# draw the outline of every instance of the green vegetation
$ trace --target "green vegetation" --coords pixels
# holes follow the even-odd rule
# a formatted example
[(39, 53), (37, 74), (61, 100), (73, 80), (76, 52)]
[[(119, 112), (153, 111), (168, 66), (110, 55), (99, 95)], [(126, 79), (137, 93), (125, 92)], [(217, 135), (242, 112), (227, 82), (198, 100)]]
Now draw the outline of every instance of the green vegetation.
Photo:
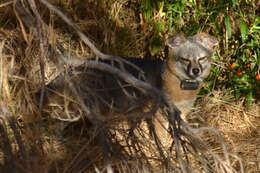
[(214, 57), (216, 65), (212, 70), (208, 90), (203, 92), (209, 92), (215, 89), (224, 87), (230, 89), (230, 92), (234, 94), (236, 99), (246, 98), (246, 106), (250, 107), (253, 99), (260, 98), (260, 81), (259, 77), (260, 65), (260, 45), (259, 41), (260, 27), (260, 16), (256, 13), (257, 7), (259, 10), (259, 3), (255, 0), (249, 0), (215, 1), (172, 0), (163, 0), (159, 1), (151, 0), (140, 0), (140, 10), (144, 17), (146, 23), (155, 26), (149, 45), (151, 54), (157, 53), (159, 49), (158, 47), (162, 45), (161, 38), (165, 33), (173, 33), (182, 32), (186, 35), (191, 35), (200, 31), (209, 33), (218, 38), (220, 44), (218, 54)]

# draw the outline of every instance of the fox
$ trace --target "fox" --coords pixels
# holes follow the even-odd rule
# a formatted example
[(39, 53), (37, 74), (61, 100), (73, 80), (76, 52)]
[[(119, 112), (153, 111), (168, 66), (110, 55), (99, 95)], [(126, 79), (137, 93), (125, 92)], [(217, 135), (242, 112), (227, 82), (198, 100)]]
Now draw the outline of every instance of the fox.
[[(142, 70), (145, 78), (145, 81), (162, 92), (181, 112), (181, 117), (184, 117), (191, 109), (196, 99), (196, 96), (201, 87), (201, 85), (205, 78), (209, 75), (211, 67), (212, 57), (215, 51), (215, 47), (218, 45), (218, 41), (212, 36), (205, 33), (198, 33), (195, 35), (187, 37), (181, 34), (179, 34), (169, 37), (166, 42), (168, 49), (168, 56), (165, 60), (146, 58), (126, 58), (127, 61), (133, 64)], [(70, 76), (81, 95), (84, 99), (86, 104), (94, 114), (106, 114), (114, 112), (118, 112), (122, 114), (130, 111), (136, 109), (136, 107), (131, 105), (146, 105), (150, 100), (135, 92), (137, 90), (109, 74), (100, 72), (83, 67), (74, 68)], [(155, 130), (159, 138), (166, 139), (167, 130), (168, 126), (168, 122), (157, 112), (154, 120)], [(60, 75), (46, 87), (50, 89), (48, 90), (47, 95), (49, 100), (53, 100), (53, 96), (51, 96), (50, 91), (56, 91), (63, 92), (66, 90), (65, 79), (65, 75)], [(130, 65), (126, 65), (125, 68), (129, 73), (138, 78), (139, 73)], [(110, 64), (112, 63), (104, 60), (103, 62)], [(134, 99), (125, 99), (130, 97)]]
[(161, 89), (166, 95), (180, 110), (184, 114), (188, 112), (192, 107), (196, 99), (196, 95), (201, 87), (203, 80), (208, 77), (211, 67), (212, 57), (218, 42), (215, 38), (205, 33), (200, 33), (186, 38), (181, 35), (171, 37), (167, 40), (167, 44), (169, 48), (169, 56), (167, 62), (164, 64), (162, 76), (162, 87)]
[[(192, 108), (196, 99), (196, 96), (201, 87), (203, 80), (207, 78), (210, 73), (211, 67), (212, 57), (219, 42), (212, 36), (208, 34), (204, 33), (197, 33), (196, 35), (185, 38), (183, 35), (178, 35), (168, 38), (167, 42), (168, 50), (168, 59), (164, 62), (162, 66), (161, 81), (161, 87), (160, 89), (181, 112), (182, 119), (186, 120), (186, 115)], [(157, 116), (158, 119), (155, 123), (155, 128), (158, 134), (162, 139), (166, 140), (168, 134), (164, 131), (168, 129), (168, 121), (159, 116)], [(160, 124), (158, 120), (161, 120)]]

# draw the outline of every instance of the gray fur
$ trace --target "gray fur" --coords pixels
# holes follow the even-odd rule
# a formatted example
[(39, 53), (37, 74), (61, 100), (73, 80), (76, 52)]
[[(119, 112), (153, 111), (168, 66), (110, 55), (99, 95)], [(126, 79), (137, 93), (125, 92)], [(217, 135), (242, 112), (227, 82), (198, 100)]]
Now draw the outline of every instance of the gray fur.
[(174, 62), (174, 68), (181, 80), (189, 79), (196, 80), (200, 82), (203, 81), (204, 77), (208, 72), (204, 70), (210, 68), (210, 63), (214, 48), (218, 43), (214, 38), (206, 34), (198, 34), (193, 36), (185, 38), (185, 37), (177, 35), (177, 36), (170, 37), (167, 42), (167, 43), (169, 47), (169, 58), (172, 58)]

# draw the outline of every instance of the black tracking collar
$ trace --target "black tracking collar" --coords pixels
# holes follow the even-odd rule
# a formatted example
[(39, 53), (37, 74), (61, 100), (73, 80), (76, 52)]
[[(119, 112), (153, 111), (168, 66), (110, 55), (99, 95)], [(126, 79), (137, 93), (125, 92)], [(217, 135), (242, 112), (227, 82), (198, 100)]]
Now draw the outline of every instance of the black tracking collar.
[(167, 64), (168, 68), (171, 74), (175, 76), (175, 77), (181, 81), (180, 88), (184, 90), (197, 90), (199, 88), (199, 84), (200, 84), (197, 80), (187, 79), (181, 80), (180, 77), (173, 72), (169, 66), (167, 62)]
[(191, 80), (185, 79), (187, 80), (181, 80), (181, 82), (180, 87), (184, 90), (197, 90), (199, 87), (199, 82), (195, 80)]

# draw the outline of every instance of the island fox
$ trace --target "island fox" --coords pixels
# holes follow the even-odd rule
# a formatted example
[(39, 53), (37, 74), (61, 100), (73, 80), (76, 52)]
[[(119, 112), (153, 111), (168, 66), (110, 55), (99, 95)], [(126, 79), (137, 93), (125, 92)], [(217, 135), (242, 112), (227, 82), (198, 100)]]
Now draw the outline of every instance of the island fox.
[[(214, 52), (215, 48), (218, 44), (217, 40), (213, 37), (205, 33), (199, 33), (197, 34), (186, 38), (182, 35), (176, 35), (172, 37), (168, 38), (167, 42), (168, 50), (168, 56), (166, 60), (159, 60), (137, 59), (129, 59), (129, 61), (133, 63), (139, 67), (144, 71), (146, 79), (151, 85), (162, 91), (171, 102), (174, 103), (181, 112), (181, 117), (185, 119), (186, 114), (190, 111), (195, 101), (197, 92), (198, 92), (201, 86), (201, 82), (209, 75), (210, 71), (212, 57)], [(157, 118), (154, 121), (155, 126), (155, 130), (157, 134), (161, 140), (165, 141), (167, 137), (167, 133), (165, 129), (169, 128), (168, 127), (168, 120), (166, 120), (160, 115), (160, 112), (155, 113)], [(121, 100), (121, 104), (125, 101)]]
[(178, 35), (171, 37), (167, 40), (167, 44), (169, 48), (169, 53), (167, 62), (164, 64), (161, 77), (162, 79), (162, 87), (161, 89), (172, 102), (181, 110), (182, 114), (187, 113), (191, 108), (196, 98), (196, 95), (200, 87), (201, 82), (209, 75), (210, 71), (212, 56), (214, 52), (214, 49), (218, 44), (217, 40), (211, 36), (207, 34), (203, 33), (199, 33), (193, 36), (185, 38), (186, 37)]
[[(214, 37), (204, 33), (200, 33), (186, 38), (182, 35), (178, 35), (168, 38), (167, 42), (168, 50), (168, 56), (166, 60), (162, 60), (158, 59), (154, 60), (150, 59), (128, 58), (126, 60), (134, 64), (143, 70), (146, 81), (164, 93), (168, 99), (176, 105), (184, 116), (191, 108), (196, 98), (196, 94), (200, 88), (200, 84), (208, 75), (210, 71), (211, 61), (214, 50), (218, 43)], [(146, 104), (150, 100), (135, 93), (136, 90), (132, 87), (114, 77), (113, 75), (92, 70), (86, 67), (82, 67), (75, 70), (70, 76), (81, 95), (86, 101), (86, 106), (95, 113), (115, 112), (124, 113), (134, 109), (133, 104), (138, 105)], [(156, 115), (161, 123), (155, 122), (156, 133), (164, 139), (165, 129), (168, 125), (166, 120), (161, 117)], [(65, 80), (64, 75), (61, 75), (48, 86), (50, 88), (56, 91), (60, 91), (60, 88), (66, 89)], [(138, 72), (131, 65), (126, 65), (125, 69), (134, 76), (138, 77)], [(126, 99), (126, 93), (130, 94), (133, 99)], [(160, 126), (162, 123), (165, 127)], [(110, 111), (112, 107), (114, 111)], [(101, 62), (110, 63), (106, 61)], [(51, 99), (53, 97), (47, 97)], [(99, 112), (95, 112), (96, 109)]]
[[(163, 62), (161, 77), (161, 89), (167, 97), (176, 105), (181, 112), (181, 117), (185, 119), (186, 114), (190, 111), (195, 101), (197, 92), (198, 92), (201, 86), (201, 82), (209, 75), (210, 71), (212, 57), (216, 46), (218, 45), (218, 41), (213, 37), (205, 33), (199, 33), (193, 36), (185, 38), (184, 36), (178, 35), (171, 37), (167, 40), (167, 44), (169, 48), (168, 59), (164, 64)], [(167, 128), (168, 124), (167, 120), (163, 120), (163, 118), (159, 116), (158, 118), (162, 123), (155, 123), (156, 127), (155, 126), (156, 131), (161, 138), (165, 138), (165, 128)], [(162, 127), (163, 124), (166, 127)]]

